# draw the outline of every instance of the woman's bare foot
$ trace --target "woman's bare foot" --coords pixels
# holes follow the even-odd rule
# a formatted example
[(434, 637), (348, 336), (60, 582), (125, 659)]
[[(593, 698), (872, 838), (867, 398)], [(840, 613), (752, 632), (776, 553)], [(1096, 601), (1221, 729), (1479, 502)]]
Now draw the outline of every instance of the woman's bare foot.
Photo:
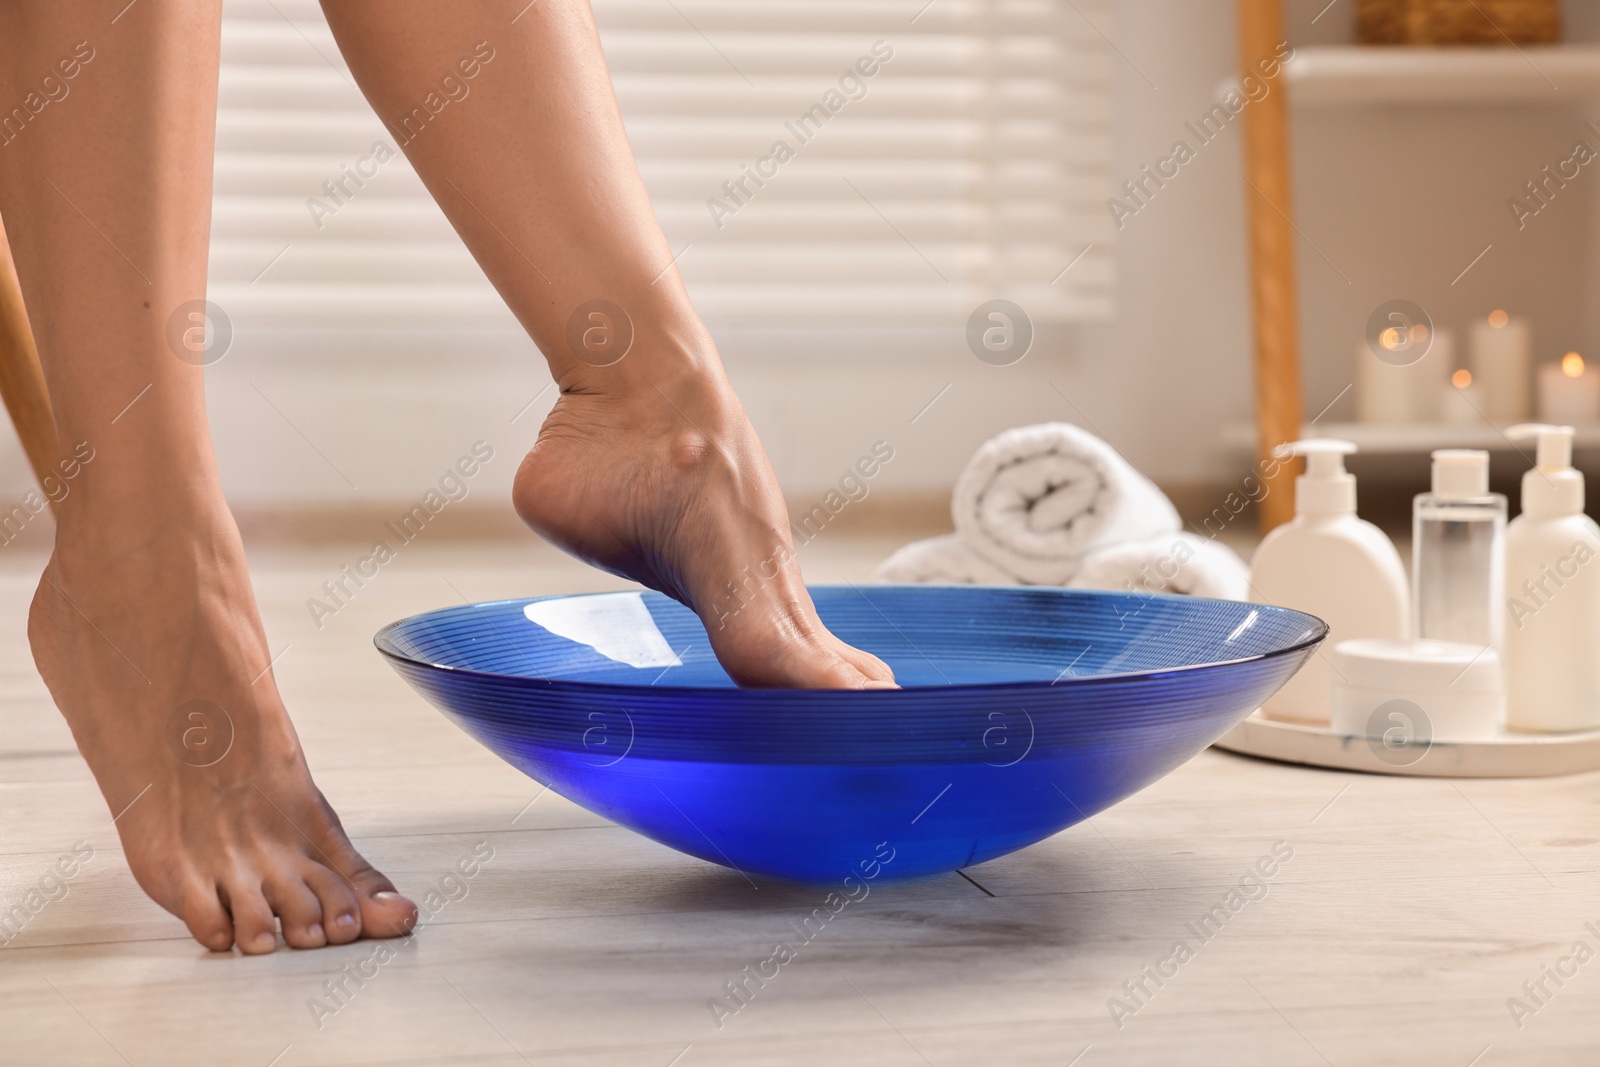
[(416, 908), (356, 852), (311, 777), (267, 666), (268, 655), (232, 517), (218, 507), (142, 507), (143, 524), (125, 507), (114, 525), (71, 510), (63, 515), (55, 549), (32, 604), (28, 630), (36, 663), (114, 814), (128, 863), (139, 884), (157, 903), (183, 920), (195, 938), (213, 951), (272, 952), (277, 921), (289, 946), (307, 948), (406, 933), (416, 920)]
[(843, 643), (822, 625), (803, 582), (790, 537), (786, 507), (763, 448), (719, 369), (701, 367), (678, 375), (658, 375), (642, 383), (607, 368), (578, 381), (564, 381), (562, 393), (515, 478), (514, 501), (519, 514), (535, 531), (583, 560), (671, 595), (700, 614), (720, 662), (743, 685), (857, 689), (893, 686), (893, 673), (879, 658)]
[[(323, 6), (355, 80), (380, 115), (407, 115), (431, 70), (453, 68), (461, 42), (483, 41), (480, 61), (457, 68), (479, 79), (474, 103), (399, 144), (475, 257), (547, 359), (562, 395), (516, 478), (513, 501), (533, 529), (580, 558), (663, 591), (694, 609), (707, 626), (715, 653), (734, 680), (747, 685), (848, 688), (893, 684), (884, 663), (835, 639), (819, 621), (795, 562), (786, 509), (767, 459), (727, 382), (708, 335), (689, 298), (639, 176), (611, 87), (589, 3), (584, 0), (549, 0), (520, 13), (503, 4), (470, 5), (442, 19), (436, 6), (343, 0)], [(611, 345), (626, 335), (619, 361)]]

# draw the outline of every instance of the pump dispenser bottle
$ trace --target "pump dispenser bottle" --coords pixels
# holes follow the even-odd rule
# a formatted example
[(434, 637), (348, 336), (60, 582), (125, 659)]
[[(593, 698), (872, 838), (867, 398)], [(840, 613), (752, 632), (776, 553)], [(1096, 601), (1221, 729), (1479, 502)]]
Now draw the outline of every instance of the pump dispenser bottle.
[[(1378, 527), (1356, 517), (1356, 479), (1344, 469), (1343, 456), (1357, 451), (1354, 443), (1329, 439), (1307, 439), (1288, 446), (1293, 453), (1307, 458), (1307, 471), (1296, 479), (1296, 514), (1293, 520), (1267, 534), (1251, 561), (1252, 595), (1269, 604), (1305, 611), (1323, 619), (1331, 629), (1324, 647), (1330, 649), (1341, 641), (1358, 638), (1409, 638), (1409, 599), (1404, 567), (1394, 546)], [(1273, 718), (1322, 724), (1329, 722), (1331, 679), (1328, 657), (1318, 653), (1264, 705), (1264, 713)]]
[(1501, 649), (1504, 632), (1504, 545), (1507, 503), (1504, 495), (1489, 492), (1489, 453), (1479, 450), (1443, 449), (1432, 452), (1432, 492), (1415, 497), (1413, 532), (1413, 590), (1416, 637)]
[(1566, 731), (1600, 728), (1600, 560), (1600, 526), (1584, 514), (1585, 486), (1583, 474), (1571, 467), (1572, 426), (1521, 425), (1506, 431), (1514, 439), (1537, 438), (1537, 466), (1524, 474), (1521, 490), (1522, 514), (1509, 525), (1506, 535), (1505, 655), (1508, 728), (1525, 731)]

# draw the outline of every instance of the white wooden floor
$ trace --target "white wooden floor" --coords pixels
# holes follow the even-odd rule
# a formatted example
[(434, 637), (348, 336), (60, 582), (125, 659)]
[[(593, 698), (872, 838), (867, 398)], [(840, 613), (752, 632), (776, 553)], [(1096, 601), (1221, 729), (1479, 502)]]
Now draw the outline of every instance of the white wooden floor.
[[(208, 954), (138, 891), (123, 863), (110, 817), (34, 673), (24, 640), (23, 611), (42, 559), (15, 547), (0, 550), (0, 911), (24, 900), (62, 853), (87, 840), (96, 855), (0, 954), (0, 1063), (25, 1065), (612, 1064), (634, 1067), (793, 1064), (1336, 1064), (1428, 1063), (1450, 1067), (1600, 1063), (1600, 952), (1600, 776), (1521, 782), (1400, 780), (1282, 767), (1212, 751), (1090, 823), (989, 865), (909, 884), (883, 884), (845, 910), (719, 1029), (706, 1003), (821, 903), (821, 889), (761, 884), (659, 847), (540, 790), (457, 730), (406, 688), (372, 649), (369, 636), (387, 620), (454, 601), (617, 586), (537, 545), (427, 544), (419, 540), (318, 633), (304, 603), (361, 545), (252, 552), (278, 673), (319, 781), (365, 854), (418, 898), (487, 841), (494, 857), (385, 962), (371, 943), (250, 959)], [(862, 579), (890, 543), (829, 536), (806, 551), (812, 579)], [(1208, 942), (1189, 930), (1278, 843), (1294, 854)], [(1122, 990), (1182, 940), (1194, 955), (1137, 1002)], [(1114, 995), (1139, 1008), (1116, 1023), (1107, 1002)], [(1519, 1027), (1507, 1004), (1515, 996), (1528, 1005)], [(332, 1000), (324, 983), (342, 980), (348, 995)]]

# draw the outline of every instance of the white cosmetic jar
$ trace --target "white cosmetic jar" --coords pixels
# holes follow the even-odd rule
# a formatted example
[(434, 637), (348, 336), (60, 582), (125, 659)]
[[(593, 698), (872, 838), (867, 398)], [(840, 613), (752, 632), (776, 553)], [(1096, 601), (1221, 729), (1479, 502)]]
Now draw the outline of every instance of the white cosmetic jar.
[(1352, 639), (1338, 643), (1331, 651), (1332, 683), (1330, 726), (1333, 733), (1355, 736), (1381, 737), (1394, 728), (1404, 729), (1414, 740), (1438, 742), (1484, 740), (1502, 733), (1505, 713), (1504, 682), (1500, 658), (1492, 647), (1435, 640)]

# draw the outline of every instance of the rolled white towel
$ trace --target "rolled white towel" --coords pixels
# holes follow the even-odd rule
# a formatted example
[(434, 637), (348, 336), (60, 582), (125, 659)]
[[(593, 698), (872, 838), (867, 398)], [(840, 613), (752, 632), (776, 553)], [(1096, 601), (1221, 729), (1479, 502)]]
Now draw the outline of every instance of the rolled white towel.
[(1167, 497), (1103, 440), (1082, 428), (1066, 423), (1051, 423), (1009, 429), (981, 446), (956, 481), (951, 510), (957, 533), (983, 558), (1026, 584), (1064, 585), (1077, 573), (1082, 555), (1100, 546), (1179, 532), (1180, 519)]
[(1227, 546), (1189, 533), (1177, 533), (1102, 547), (1087, 554), (1070, 585), (1075, 588), (1103, 589), (1147, 593), (1173, 593), (1232, 600), (1249, 600), (1249, 569), (1243, 560)]
[(881, 582), (991, 585), (1015, 585), (1016, 580), (974, 553), (955, 533), (912, 542), (897, 550), (874, 571), (872, 579)]

